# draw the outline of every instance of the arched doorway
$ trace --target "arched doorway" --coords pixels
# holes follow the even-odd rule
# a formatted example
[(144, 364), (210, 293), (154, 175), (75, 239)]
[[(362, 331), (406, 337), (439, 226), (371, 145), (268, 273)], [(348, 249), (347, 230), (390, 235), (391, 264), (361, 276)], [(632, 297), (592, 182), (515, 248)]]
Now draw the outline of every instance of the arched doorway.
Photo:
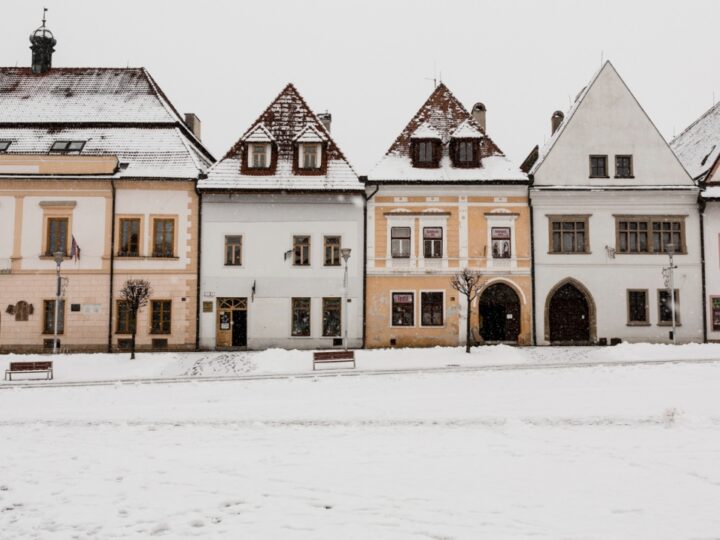
[(592, 320), (591, 299), (575, 284), (571, 282), (565, 282), (559, 286), (552, 292), (547, 309), (549, 328), (549, 342), (554, 343), (590, 343), (592, 340), (591, 336)]
[(517, 293), (508, 285), (501, 283), (496, 283), (489, 286), (482, 292), (479, 302), (480, 335), (485, 342), (517, 342), (520, 331), (520, 303)]

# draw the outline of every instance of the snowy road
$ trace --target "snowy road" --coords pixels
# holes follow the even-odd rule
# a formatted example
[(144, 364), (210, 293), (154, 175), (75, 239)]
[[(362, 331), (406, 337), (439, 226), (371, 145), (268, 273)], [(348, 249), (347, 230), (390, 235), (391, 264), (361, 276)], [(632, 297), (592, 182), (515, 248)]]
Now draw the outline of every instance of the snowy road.
[(468, 372), (249, 381), (49, 389), (39, 392), (21, 388), (0, 393), (0, 527), (3, 539), (169, 538), (432, 539), (450, 538), (649, 539), (717, 538), (720, 524), (716, 501), (720, 500), (720, 398), (720, 364), (602, 366), (584, 369)]

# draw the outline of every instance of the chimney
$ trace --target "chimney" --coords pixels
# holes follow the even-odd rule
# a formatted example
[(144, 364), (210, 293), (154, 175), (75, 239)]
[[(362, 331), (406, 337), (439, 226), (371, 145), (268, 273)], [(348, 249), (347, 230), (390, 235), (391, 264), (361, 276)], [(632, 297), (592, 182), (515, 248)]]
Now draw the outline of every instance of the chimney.
[(564, 114), (560, 111), (555, 111), (551, 118), (551, 135), (555, 133), (562, 123), (564, 119)]
[(52, 33), (46, 26), (45, 12), (48, 10), (45, 7), (43, 16), (42, 25), (31, 34), (29, 38), (31, 43), (32, 57), (32, 73), (39, 74), (45, 73), (51, 69), (52, 61), (52, 55), (55, 49), (54, 48), (57, 42)]
[(201, 140), (201, 122), (199, 118), (193, 113), (185, 113), (185, 123), (186, 125), (198, 140)]
[(486, 106), (482, 103), (478, 102), (473, 106), (472, 111), (472, 116), (474, 120), (481, 128), (484, 133), (486, 130)]
[(330, 132), (331, 128), (332, 116), (328, 111), (326, 111), (323, 113), (318, 114), (318, 117), (321, 122), (327, 131)]

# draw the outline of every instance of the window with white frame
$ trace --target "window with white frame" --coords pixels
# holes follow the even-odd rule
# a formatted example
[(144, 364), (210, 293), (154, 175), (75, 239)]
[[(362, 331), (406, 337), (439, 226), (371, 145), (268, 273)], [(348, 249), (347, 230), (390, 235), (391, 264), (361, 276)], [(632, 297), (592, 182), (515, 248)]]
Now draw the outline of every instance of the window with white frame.
[(423, 252), (425, 258), (442, 258), (443, 254), (443, 231), (442, 227), (423, 227)]
[(444, 293), (440, 291), (441, 292), (421, 292), (421, 322), (422, 326), (443, 326), (444, 322)]
[(392, 326), (414, 326), (414, 292), (397, 292), (392, 294)]
[(403, 226), (399, 227), (391, 227), (391, 256), (394, 258), (409, 258), (411, 253), (411, 228), (408, 226)]
[(321, 146), (317, 143), (304, 143), (300, 145), (300, 155), (299, 166), (303, 169), (319, 169), (321, 166)]
[(270, 167), (270, 153), (269, 151), (270, 145), (266, 143), (254, 143), (250, 145), (250, 155), (249, 164), (251, 168), (266, 168)]
[(504, 259), (511, 258), (511, 227), (491, 227), (492, 257), (496, 259)]

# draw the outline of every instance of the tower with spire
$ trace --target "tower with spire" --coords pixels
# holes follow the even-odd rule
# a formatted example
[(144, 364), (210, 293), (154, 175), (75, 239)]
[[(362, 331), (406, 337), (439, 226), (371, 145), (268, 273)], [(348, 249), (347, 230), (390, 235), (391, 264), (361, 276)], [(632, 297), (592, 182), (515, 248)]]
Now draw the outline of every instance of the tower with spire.
[(52, 55), (55, 49), (54, 48), (57, 42), (52, 33), (46, 26), (46, 16), (47, 8), (44, 8), (43, 14), (42, 25), (33, 32), (30, 36), (32, 55), (32, 73), (39, 74), (45, 73), (51, 69), (52, 63)]

